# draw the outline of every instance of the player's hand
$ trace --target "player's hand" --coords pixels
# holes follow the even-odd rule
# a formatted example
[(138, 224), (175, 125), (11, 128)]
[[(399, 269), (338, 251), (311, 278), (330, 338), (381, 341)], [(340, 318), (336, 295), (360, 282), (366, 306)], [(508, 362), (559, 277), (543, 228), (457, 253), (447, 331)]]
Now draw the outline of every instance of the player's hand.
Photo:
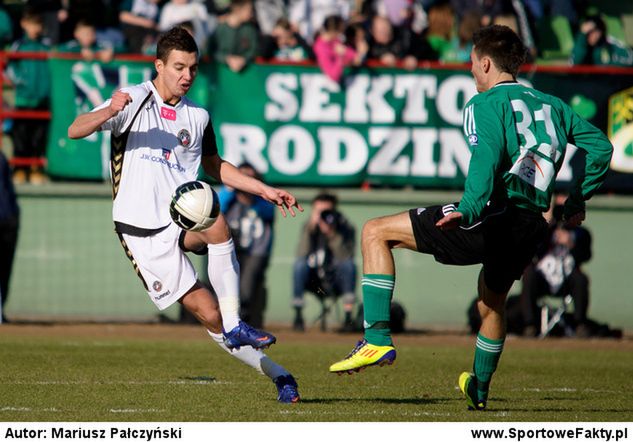
[(585, 211), (582, 211), (575, 214), (568, 218), (564, 218), (565, 225), (569, 227), (576, 227), (580, 226), (585, 219), (586, 215)]
[(273, 204), (277, 205), (284, 218), (287, 216), (286, 209), (292, 217), (296, 217), (295, 207), (299, 212), (303, 212), (303, 209), (294, 196), (285, 190), (269, 187), (267, 186), (263, 192), (262, 197)]
[(452, 230), (456, 228), (461, 224), (461, 221), (463, 214), (457, 211), (454, 211), (445, 216), (436, 223), (436, 227), (437, 227), (444, 231)]
[(128, 93), (117, 90), (113, 94), (111, 98), (110, 107), (111, 112), (113, 117), (117, 115), (121, 111), (130, 103), (132, 102), (132, 98)]

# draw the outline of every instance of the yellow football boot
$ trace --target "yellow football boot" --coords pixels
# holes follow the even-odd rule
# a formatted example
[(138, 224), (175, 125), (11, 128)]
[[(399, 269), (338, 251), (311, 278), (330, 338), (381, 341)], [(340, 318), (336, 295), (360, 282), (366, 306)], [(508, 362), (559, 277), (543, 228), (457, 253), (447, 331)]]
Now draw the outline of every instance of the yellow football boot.
[(392, 346), (377, 346), (369, 343), (364, 339), (358, 342), (356, 346), (348, 356), (342, 360), (331, 365), (329, 369), (330, 372), (340, 374), (346, 373), (351, 374), (359, 371), (367, 367), (376, 365), (381, 366), (393, 364), (396, 358), (396, 349)]

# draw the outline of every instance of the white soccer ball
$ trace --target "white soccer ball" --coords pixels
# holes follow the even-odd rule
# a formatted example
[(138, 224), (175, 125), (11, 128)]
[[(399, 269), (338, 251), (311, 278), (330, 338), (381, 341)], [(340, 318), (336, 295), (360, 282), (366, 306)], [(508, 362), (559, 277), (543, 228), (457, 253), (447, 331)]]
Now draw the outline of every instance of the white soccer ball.
[(177, 187), (172, 197), (170, 205), (170, 214), (173, 220), (177, 225), (186, 230), (197, 232), (205, 230), (209, 228), (213, 225), (220, 213), (219, 199), (216, 193), (208, 183), (200, 181), (189, 181)]

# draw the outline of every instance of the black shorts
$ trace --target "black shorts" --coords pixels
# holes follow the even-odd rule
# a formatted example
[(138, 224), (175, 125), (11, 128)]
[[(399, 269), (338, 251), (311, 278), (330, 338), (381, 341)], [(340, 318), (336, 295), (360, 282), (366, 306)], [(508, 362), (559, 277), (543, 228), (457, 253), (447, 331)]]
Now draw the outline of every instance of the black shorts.
[(438, 262), (451, 265), (469, 265), (483, 263), (484, 281), (488, 288), (498, 293), (504, 293), (508, 291), (515, 280), (520, 279), (523, 271), (535, 255), (538, 245), (545, 237), (547, 230), (547, 224), (541, 214), (512, 206), (503, 205), (494, 207), (486, 207), (479, 222), (467, 227), (463, 226), (449, 231), (444, 231), (435, 226), (436, 222), (457, 208), (457, 203), (440, 206), (433, 206), (426, 208), (411, 209), (409, 213), (418, 251), (424, 253), (433, 255)]

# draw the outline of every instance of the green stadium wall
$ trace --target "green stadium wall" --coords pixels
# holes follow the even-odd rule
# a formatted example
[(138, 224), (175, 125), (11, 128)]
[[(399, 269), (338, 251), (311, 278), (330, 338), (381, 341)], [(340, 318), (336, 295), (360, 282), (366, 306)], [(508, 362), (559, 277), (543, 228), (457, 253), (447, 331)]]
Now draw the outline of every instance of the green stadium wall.
[[(108, 186), (99, 184), (60, 184), (41, 189), (26, 186), (18, 189), (22, 213), (21, 228), (6, 314), (10, 319), (32, 321), (157, 321), (160, 313), (150, 301), (114, 233), (111, 218), (111, 203)], [(630, 273), (633, 245), (633, 237), (626, 232), (633, 223), (633, 197), (598, 196), (589, 203), (587, 225), (593, 236), (593, 258), (585, 268), (591, 279), (590, 318), (633, 331), (633, 302)], [(466, 310), (475, 295), (475, 283), (479, 267), (450, 267), (437, 264), (432, 257), (403, 250), (395, 252), (398, 272), (395, 298), (406, 308), (408, 328), (462, 329), (466, 327)], [(272, 261), (268, 274), (269, 297), (266, 318), (268, 324), (289, 325), (292, 319), (291, 296), (291, 270), (300, 229), (308, 216), (310, 200), (316, 189), (297, 189), (297, 194), (307, 210), (296, 219), (277, 217)], [(459, 200), (459, 193), (404, 190), (395, 191), (383, 190), (339, 190), (340, 208), (356, 225), (358, 240), (363, 222), (370, 218), (436, 203)], [(307, 294), (307, 318), (310, 322), (318, 316), (319, 306), (315, 297)], [(179, 307), (173, 306), (162, 313), (173, 320), (179, 316)], [(329, 319), (334, 326), (339, 319), (335, 308)], [(520, 287), (517, 282), (511, 292), (518, 292)], [(356, 258), (360, 269), (361, 261), (359, 251)], [(196, 264), (200, 268), (203, 263), (197, 259)]]

